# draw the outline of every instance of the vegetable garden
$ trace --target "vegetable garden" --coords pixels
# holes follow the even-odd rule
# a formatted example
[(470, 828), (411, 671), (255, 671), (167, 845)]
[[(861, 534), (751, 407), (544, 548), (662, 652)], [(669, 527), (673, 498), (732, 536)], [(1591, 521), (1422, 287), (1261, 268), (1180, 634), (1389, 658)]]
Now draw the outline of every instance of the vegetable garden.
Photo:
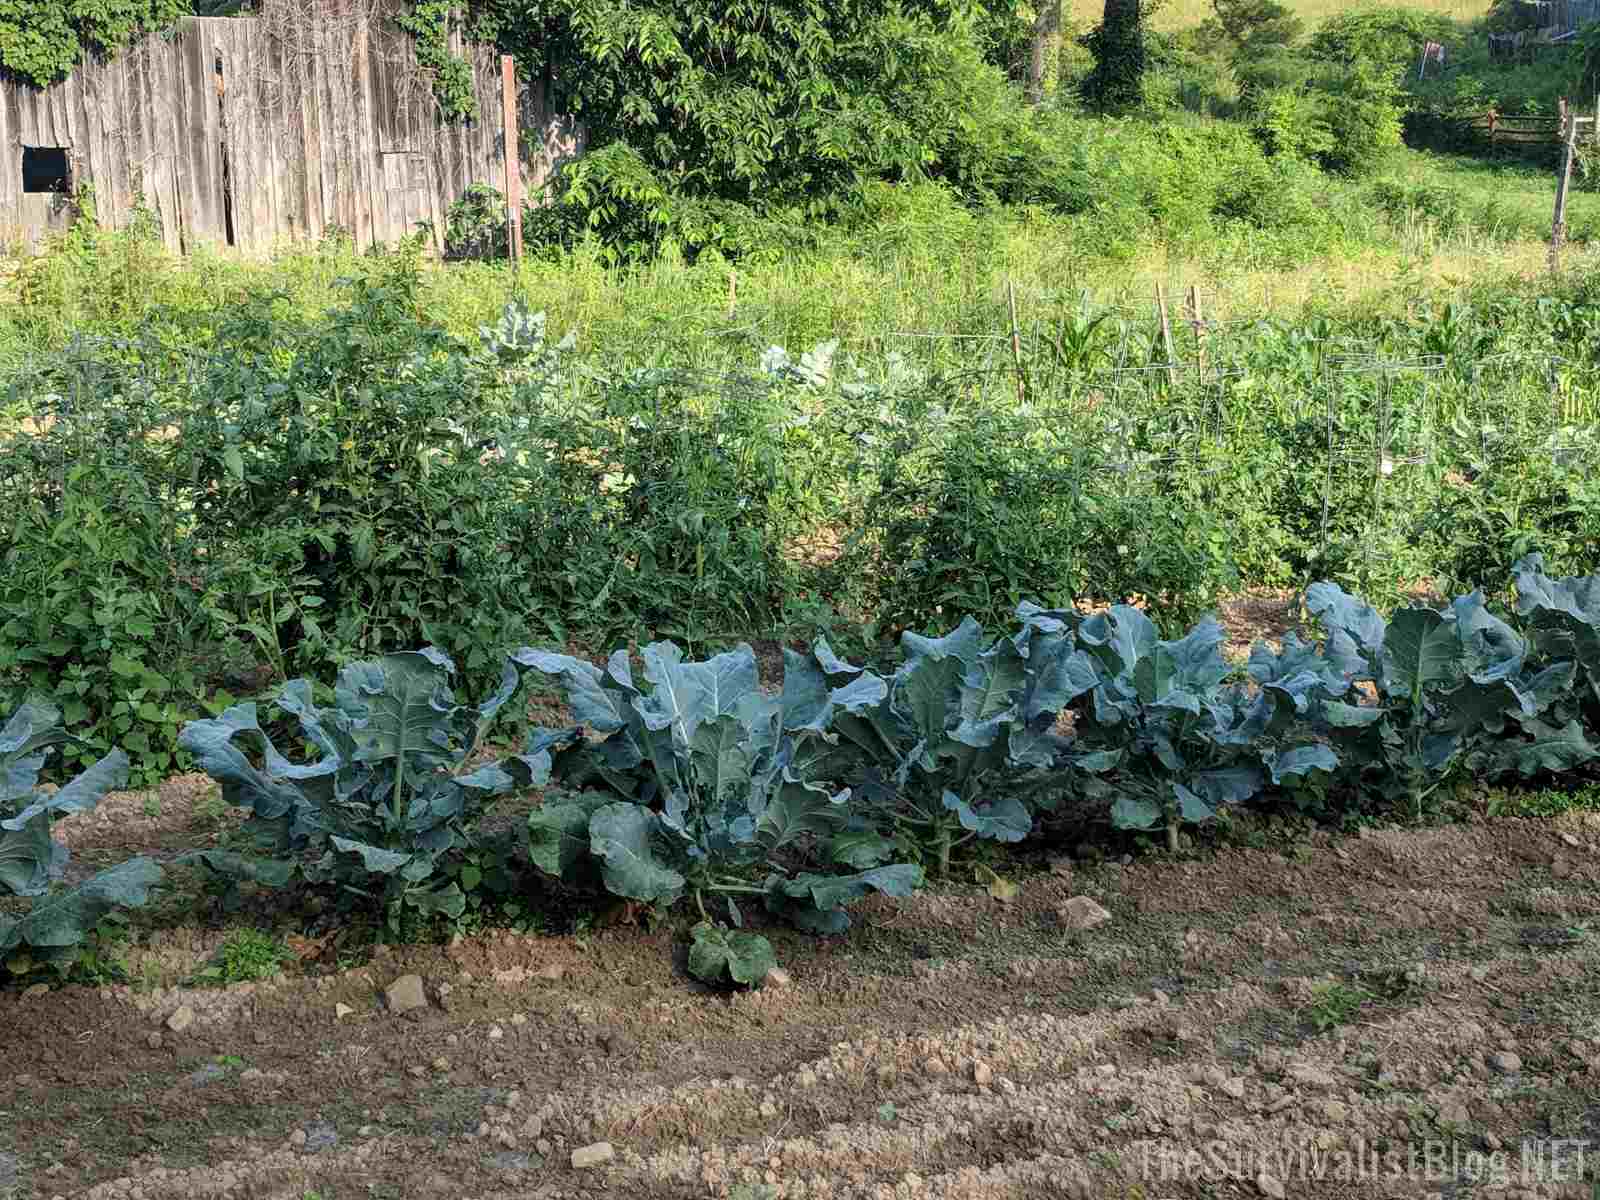
[[(590, 931), (601, 912), (643, 918), (663, 973), (753, 1004), (787, 986), (777, 958), (832, 970), (793, 934), (875, 940), (892, 901), (932, 904), (980, 879), (977, 903), (1013, 904), (1023, 863), (1049, 862), (1074, 879), (1068, 845), (1169, 853), (1174, 870), (1217, 829), (1426, 823), (1464, 791), (1590, 788), (1600, 750), (1600, 520), (1594, 351), (1600, 308), (1581, 288), (1537, 304), (1489, 298), (1395, 316), (1180, 326), (1172, 360), (1145, 314), (1068, 300), (1015, 331), (823, 344), (794, 356), (749, 328), (718, 335), (717, 369), (674, 362), (678, 349), (587, 355), (515, 300), (474, 338), (456, 337), (420, 313), (417, 266), (403, 254), (377, 263), (324, 320), (291, 319), (265, 294), (175, 341), (157, 324), (124, 338), (86, 338), (10, 374), (0, 495), (12, 518), (0, 547), (0, 952), (14, 980), (106, 980), (128, 922), (193, 920), (162, 897), (208, 898), (208, 917), (294, 911), (298, 938), (375, 958), (489, 929)], [(228, 811), (223, 834), (80, 870), (62, 834), (110, 793), (186, 771), (208, 775)], [(1292, 629), (1236, 655), (1211, 609), (1245, 588), (1297, 597)], [(651, 1116), (575, 1114), (552, 1099), (540, 1119), (566, 1140), (653, 1126)], [(318, 1174), (294, 1165), (273, 1176), (285, 1196)], [(189, 1028), (156, 988), (156, 1012), (171, 1034)], [(777, 1187), (760, 1169), (714, 1186)], [(955, 1057), (984, 1095), (989, 1066)]]

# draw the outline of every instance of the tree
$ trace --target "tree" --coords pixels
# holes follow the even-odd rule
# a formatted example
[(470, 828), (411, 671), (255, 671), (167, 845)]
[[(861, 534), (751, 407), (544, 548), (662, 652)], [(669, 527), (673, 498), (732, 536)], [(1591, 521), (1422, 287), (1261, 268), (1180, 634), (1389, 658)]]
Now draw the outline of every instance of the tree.
[(0, 0), (0, 75), (9, 74), (40, 87), (64, 77), (88, 54), (110, 54), (144, 33), (168, 28), (190, 9), (183, 0), (21, 0)]
[(1264, 53), (1292, 44), (1301, 36), (1304, 28), (1301, 20), (1276, 0), (1212, 0), (1213, 16), (1202, 23), (1199, 31), (1202, 40), (1226, 51), (1233, 59), (1248, 61)]
[(1095, 66), (1081, 87), (1087, 102), (1099, 109), (1113, 109), (1136, 104), (1142, 96), (1142, 78), (1148, 63), (1144, 38), (1144, 20), (1148, 10), (1139, 0), (1105, 0), (1102, 23), (1081, 40), (1095, 60)]
[(1025, 94), (1029, 104), (1040, 104), (1043, 99), (1043, 83), (1049, 51), (1054, 43), (1058, 42), (1062, 23), (1062, 0), (1040, 0), (1032, 31), (1029, 67), (1026, 83)]

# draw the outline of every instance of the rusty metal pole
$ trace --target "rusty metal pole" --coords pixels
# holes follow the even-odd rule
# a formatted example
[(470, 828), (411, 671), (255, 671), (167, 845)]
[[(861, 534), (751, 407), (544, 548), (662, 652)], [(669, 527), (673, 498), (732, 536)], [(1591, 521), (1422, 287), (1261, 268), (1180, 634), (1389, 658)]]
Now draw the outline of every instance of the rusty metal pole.
[(514, 262), (519, 262), (522, 256), (522, 212), (520, 138), (517, 120), (516, 90), (514, 61), (512, 55), (501, 55), (505, 176), (508, 211), (508, 230), (509, 252)]

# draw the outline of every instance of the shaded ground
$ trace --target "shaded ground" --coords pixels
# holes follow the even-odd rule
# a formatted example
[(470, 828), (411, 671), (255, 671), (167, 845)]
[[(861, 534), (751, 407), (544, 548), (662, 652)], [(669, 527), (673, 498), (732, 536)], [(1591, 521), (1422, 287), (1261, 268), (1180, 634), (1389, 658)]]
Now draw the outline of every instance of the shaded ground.
[[(686, 981), (672, 931), (620, 926), (569, 939), (493, 934), (387, 952), (361, 965), (219, 989), (182, 988), (223, 936), (197, 917), (127, 950), (138, 985), (0, 994), (0, 1197), (245, 1197), (830, 1197), (1583, 1196), (1574, 1145), (1559, 1151), (1565, 1181), (1553, 1180), (1551, 1139), (1590, 1139), (1589, 1171), (1600, 1159), (1600, 816), (1572, 814), (1549, 822), (1511, 820), (1221, 853), (1205, 861), (1090, 865), (1061, 860), (1027, 879), (1009, 904), (960, 882), (908, 901), (865, 904), (850, 935), (824, 942), (771, 932), (793, 981), (741, 996), (711, 995)], [(188, 839), (210, 812), (203, 790), (177, 787), (141, 836), (154, 848)], [(406, 971), (427, 982), (428, 1007), (402, 1017), (384, 1009), (382, 989)], [(1078, 894), (1098, 900), (1112, 920), (1086, 932), (1065, 930), (1056, 909)], [(62, 823), (78, 854), (112, 854), (111, 824), (75, 826)], [(602, 1140), (616, 1149), (611, 1162), (577, 1171), (571, 1152)], [(1400, 1154), (1401, 1176), (1382, 1166), (1387, 1151)]]

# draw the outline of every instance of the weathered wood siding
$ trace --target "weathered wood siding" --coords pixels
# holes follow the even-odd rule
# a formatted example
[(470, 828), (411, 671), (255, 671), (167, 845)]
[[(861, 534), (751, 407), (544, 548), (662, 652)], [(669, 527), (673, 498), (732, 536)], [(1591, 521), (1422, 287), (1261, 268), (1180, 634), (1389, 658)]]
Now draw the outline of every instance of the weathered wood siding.
[[(499, 61), (489, 46), (465, 47), (473, 71), (480, 117), (464, 124), (443, 122), (426, 76), (418, 69), (410, 38), (376, 12), (323, 13), (313, 17), (268, 5), (258, 18), (186, 18), (172, 34), (148, 37), (111, 61), (86, 64), (63, 81), (44, 89), (0, 80), (0, 238), (33, 242), (71, 219), (66, 196), (23, 192), (22, 155), (24, 147), (60, 147), (68, 151), (73, 185), (92, 183), (99, 218), (120, 228), (141, 204), (159, 223), (165, 245), (180, 253), (205, 242), (253, 252), (342, 229), (361, 244), (391, 243), (430, 220), (438, 234), (447, 207), (475, 182), (504, 190)], [(581, 133), (549, 109), (536, 79), (520, 97), (521, 166), (526, 194), (536, 193), (554, 164), (581, 148)]]

